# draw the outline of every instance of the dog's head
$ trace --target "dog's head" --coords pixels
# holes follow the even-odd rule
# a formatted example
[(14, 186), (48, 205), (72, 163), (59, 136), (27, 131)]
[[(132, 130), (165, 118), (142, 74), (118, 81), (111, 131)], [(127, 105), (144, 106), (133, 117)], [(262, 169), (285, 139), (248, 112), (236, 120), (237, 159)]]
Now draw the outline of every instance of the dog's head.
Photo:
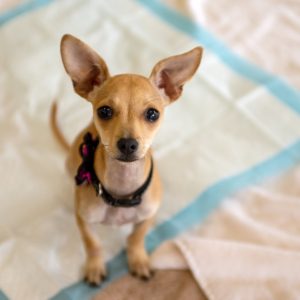
[(75, 91), (81, 96), (93, 104), (93, 120), (100, 137), (101, 141), (110, 157), (127, 162), (136, 160), (144, 157), (152, 142), (154, 136), (158, 129), (162, 119), (165, 106), (179, 98), (182, 92), (183, 85), (194, 75), (200, 63), (202, 54), (202, 48), (197, 47), (187, 53), (170, 57), (159, 62), (155, 65), (149, 78), (137, 75), (129, 74), (110, 76), (108, 69), (103, 59), (90, 47), (78, 39), (70, 35), (65, 35), (61, 42), (61, 54), (64, 66), (72, 80)]

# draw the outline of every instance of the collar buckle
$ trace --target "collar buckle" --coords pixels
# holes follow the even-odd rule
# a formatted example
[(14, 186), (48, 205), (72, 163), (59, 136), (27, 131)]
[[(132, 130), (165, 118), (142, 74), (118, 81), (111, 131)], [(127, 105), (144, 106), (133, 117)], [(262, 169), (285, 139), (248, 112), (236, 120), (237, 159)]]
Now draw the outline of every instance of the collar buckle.
[(100, 182), (98, 184), (98, 193), (97, 193), (99, 197), (102, 196), (103, 192), (102, 186)]

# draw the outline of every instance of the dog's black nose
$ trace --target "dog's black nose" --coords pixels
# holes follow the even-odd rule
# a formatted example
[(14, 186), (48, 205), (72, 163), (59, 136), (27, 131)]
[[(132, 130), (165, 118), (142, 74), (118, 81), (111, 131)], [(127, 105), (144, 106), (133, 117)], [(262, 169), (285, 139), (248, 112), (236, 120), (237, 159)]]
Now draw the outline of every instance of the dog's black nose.
[(138, 148), (138, 143), (135, 139), (131, 138), (121, 138), (117, 143), (118, 148), (122, 154), (129, 155), (133, 154)]

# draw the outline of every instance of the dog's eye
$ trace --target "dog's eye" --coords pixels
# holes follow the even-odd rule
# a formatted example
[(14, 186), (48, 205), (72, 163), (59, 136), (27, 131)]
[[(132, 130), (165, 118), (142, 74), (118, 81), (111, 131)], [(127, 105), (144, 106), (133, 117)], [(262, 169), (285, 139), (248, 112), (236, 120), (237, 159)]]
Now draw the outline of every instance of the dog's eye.
[(156, 122), (154, 121), (158, 120), (160, 113), (159, 115), (159, 111), (157, 111), (157, 110), (153, 108), (150, 108), (146, 110), (145, 115), (146, 120), (148, 120), (150, 122)]
[(103, 106), (99, 108), (98, 107), (97, 113), (100, 119), (107, 120), (112, 118), (113, 114), (113, 109), (108, 106)]

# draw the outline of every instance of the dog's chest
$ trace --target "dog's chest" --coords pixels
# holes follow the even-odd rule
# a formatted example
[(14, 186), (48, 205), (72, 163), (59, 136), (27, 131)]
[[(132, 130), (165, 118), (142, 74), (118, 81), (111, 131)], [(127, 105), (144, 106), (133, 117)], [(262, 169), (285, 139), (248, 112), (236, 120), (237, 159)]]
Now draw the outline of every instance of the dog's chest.
[(150, 200), (147, 193), (143, 196), (141, 204), (137, 206), (133, 207), (114, 207), (107, 205), (101, 197), (95, 196), (94, 190), (90, 190), (92, 191), (88, 192), (89, 196), (79, 202), (79, 211), (82, 218), (86, 221), (90, 223), (100, 223), (110, 225), (121, 225), (129, 223), (137, 223), (152, 216), (157, 208)]
[(121, 208), (110, 207), (106, 205), (105, 212), (102, 217), (100, 222), (104, 224), (113, 225), (121, 225), (129, 223), (136, 223), (146, 218), (142, 213), (139, 208), (133, 207), (129, 208), (125, 208), (119, 207)]

